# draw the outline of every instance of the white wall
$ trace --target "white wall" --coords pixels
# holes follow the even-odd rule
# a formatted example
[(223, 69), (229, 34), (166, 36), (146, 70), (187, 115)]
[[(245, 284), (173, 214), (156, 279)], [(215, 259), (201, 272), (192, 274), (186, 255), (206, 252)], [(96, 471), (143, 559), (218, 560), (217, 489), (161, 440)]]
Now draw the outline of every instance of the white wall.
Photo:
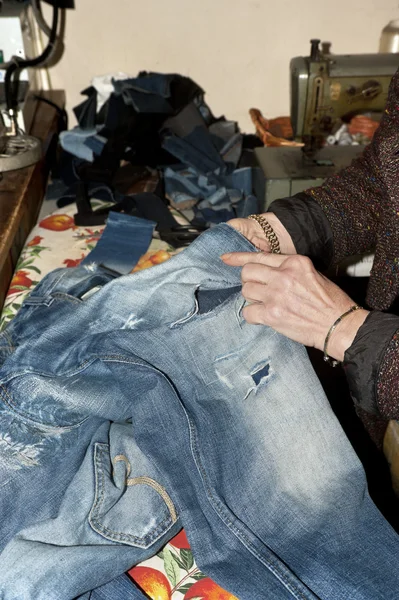
[(175, 72), (190, 76), (207, 92), (206, 99), (215, 115), (225, 114), (229, 118), (237, 120), (244, 131), (252, 132), (253, 128), (248, 117), (248, 108), (259, 107), (267, 118), (289, 113), (289, 62), (292, 57), (309, 54), (309, 41), (312, 37), (332, 42), (332, 51), (336, 53), (360, 53), (377, 52), (381, 30), (390, 19), (399, 18), (398, 0), (197, 0), (75, 0), (76, 10), (67, 12), (66, 50), (60, 63), (51, 69), (50, 73), (53, 87), (66, 89), (69, 110), (81, 101), (80, 91), (89, 85), (90, 79), (95, 75), (118, 71), (123, 71), (135, 76), (140, 70)]

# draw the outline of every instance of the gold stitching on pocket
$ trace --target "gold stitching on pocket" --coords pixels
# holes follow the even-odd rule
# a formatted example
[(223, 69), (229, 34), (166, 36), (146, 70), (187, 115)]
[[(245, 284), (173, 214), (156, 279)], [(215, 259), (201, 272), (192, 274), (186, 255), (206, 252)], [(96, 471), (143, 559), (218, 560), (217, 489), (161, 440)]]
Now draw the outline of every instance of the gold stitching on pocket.
[(141, 476), (128, 479), (126, 481), (127, 486), (132, 486), (142, 484), (148, 485), (158, 492), (164, 501), (168, 508), (173, 522), (177, 521), (177, 514), (173, 503), (170, 497), (164, 487), (159, 484), (154, 480), (148, 477), (144, 476)]
[(131, 470), (131, 466), (129, 461), (126, 456), (121, 454), (114, 457), (114, 458), (112, 461), (113, 465), (114, 465), (118, 462), (123, 462), (125, 463), (127, 468), (127, 472), (126, 479), (129, 477)]

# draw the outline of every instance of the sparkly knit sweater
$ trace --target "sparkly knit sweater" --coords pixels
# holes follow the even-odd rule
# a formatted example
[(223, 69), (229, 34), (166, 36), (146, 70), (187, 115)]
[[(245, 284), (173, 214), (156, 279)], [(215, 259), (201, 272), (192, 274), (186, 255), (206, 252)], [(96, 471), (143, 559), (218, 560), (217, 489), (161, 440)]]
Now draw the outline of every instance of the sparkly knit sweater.
[(381, 445), (382, 438), (389, 419), (399, 419), (399, 299), (399, 69), (392, 79), (384, 115), (371, 143), (360, 156), (347, 168), (326, 180), (322, 186), (310, 189), (293, 197), (274, 201), (269, 209), (276, 214), (290, 234), (298, 253), (310, 256), (320, 266), (330, 267), (339, 263), (346, 257), (373, 251), (375, 255), (369, 281), (366, 302), (371, 312), (359, 330), (350, 348), (346, 351), (343, 364), (353, 400), (362, 419), (377, 444)]

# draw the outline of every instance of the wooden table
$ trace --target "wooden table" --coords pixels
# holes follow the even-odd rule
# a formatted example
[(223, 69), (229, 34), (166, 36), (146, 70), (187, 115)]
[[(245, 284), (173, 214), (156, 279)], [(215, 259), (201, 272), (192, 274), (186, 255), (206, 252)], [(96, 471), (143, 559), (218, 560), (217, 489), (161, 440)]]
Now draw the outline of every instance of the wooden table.
[[(6, 294), (19, 256), (27, 236), (36, 222), (44, 196), (49, 170), (50, 160), (50, 153), (54, 152), (55, 147), (52, 142), (59, 131), (60, 116), (56, 108), (43, 101), (31, 97), (29, 101), (32, 115), (32, 121), (27, 133), (40, 139), (43, 144), (43, 159), (37, 164), (21, 169), (0, 174), (0, 310), (3, 305)], [(39, 92), (41, 96), (63, 108), (65, 103), (65, 95), (63, 91)]]

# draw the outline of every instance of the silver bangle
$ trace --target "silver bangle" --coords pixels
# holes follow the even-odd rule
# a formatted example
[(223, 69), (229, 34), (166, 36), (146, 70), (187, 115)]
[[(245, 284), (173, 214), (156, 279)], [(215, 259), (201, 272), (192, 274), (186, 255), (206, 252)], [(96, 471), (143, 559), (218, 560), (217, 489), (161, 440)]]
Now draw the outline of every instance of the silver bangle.
[(281, 250), (278, 238), (274, 230), (270, 224), (267, 219), (260, 215), (256, 214), (252, 214), (247, 217), (249, 219), (255, 220), (261, 227), (270, 245), (271, 253), (281, 254)]
[(342, 361), (339, 361), (330, 357), (327, 352), (329, 339), (330, 339), (331, 335), (341, 321), (347, 316), (353, 312), (358, 310), (362, 308), (362, 307), (356, 304), (352, 306), (345, 312), (337, 318), (330, 328), (325, 338), (323, 351), (324, 353), (324, 361), (331, 365), (332, 367), (336, 367)]

